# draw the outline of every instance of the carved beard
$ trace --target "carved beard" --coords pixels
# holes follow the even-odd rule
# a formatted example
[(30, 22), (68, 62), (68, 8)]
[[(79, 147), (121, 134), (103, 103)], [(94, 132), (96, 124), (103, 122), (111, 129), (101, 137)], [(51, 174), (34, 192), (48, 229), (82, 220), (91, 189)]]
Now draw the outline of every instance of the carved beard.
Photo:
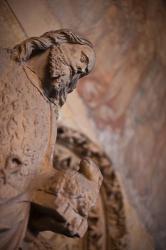
[(47, 78), (46, 85), (47, 85), (45, 89), (47, 95), (50, 100), (51, 101), (58, 104), (60, 107), (66, 102), (67, 94), (73, 91), (80, 76), (79, 74), (74, 74), (71, 69), (71, 67), (67, 61), (60, 47), (61, 46), (54, 46), (50, 49), (49, 58), (49, 75)]

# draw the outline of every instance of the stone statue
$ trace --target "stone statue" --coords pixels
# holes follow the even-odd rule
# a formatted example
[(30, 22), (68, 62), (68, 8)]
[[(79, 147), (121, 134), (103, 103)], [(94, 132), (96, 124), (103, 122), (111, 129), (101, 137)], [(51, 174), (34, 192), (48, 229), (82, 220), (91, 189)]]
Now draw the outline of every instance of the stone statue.
[(40, 37), (35, 37), (28, 39), (17, 45), (12, 49), (0, 49), (0, 113), (1, 117), (0, 124), (0, 249), (11, 250), (20, 248), (26, 233), (28, 226), (33, 234), (38, 234), (39, 231), (48, 230), (70, 236), (83, 236), (87, 228), (87, 218), (89, 210), (95, 203), (102, 180), (101, 174), (98, 168), (89, 158), (83, 159), (77, 169), (70, 169), (62, 170), (53, 168), (53, 155), (56, 150), (55, 145), (56, 139), (58, 110), (65, 102), (68, 93), (72, 92), (76, 86), (77, 80), (86, 75), (94, 68), (95, 56), (92, 44), (87, 40), (69, 30), (61, 30), (48, 32)]

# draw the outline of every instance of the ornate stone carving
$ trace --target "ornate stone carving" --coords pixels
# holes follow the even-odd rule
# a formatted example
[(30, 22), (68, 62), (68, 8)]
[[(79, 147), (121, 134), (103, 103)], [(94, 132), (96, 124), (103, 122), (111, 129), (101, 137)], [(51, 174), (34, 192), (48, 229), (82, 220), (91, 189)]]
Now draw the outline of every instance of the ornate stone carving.
[[(118, 182), (117, 178), (112, 168), (110, 161), (100, 148), (84, 135), (72, 129), (62, 126), (61, 125), (58, 129), (56, 151), (54, 157), (54, 168), (62, 172), (68, 169), (77, 170), (78, 172), (80, 159), (83, 157), (90, 157), (96, 164), (100, 166), (100, 169), (104, 178), (103, 184), (100, 193), (96, 206), (93, 208), (89, 214), (88, 223), (88, 228), (86, 236), (82, 239), (74, 240), (68, 239), (56, 234), (50, 234), (43, 233), (38, 235), (38, 237), (34, 237), (27, 235), (25, 245), (28, 244), (28, 249), (38, 250), (44, 249), (56, 250), (54, 249), (65, 250), (113, 250), (123, 250), (128, 249), (124, 210), (122, 194)], [(26, 242), (29, 238), (29, 244)]]
[(79, 171), (68, 169), (64, 171), (60, 171), (53, 168), (53, 157), (55, 149), (58, 110), (64, 103), (68, 94), (75, 88), (78, 79), (88, 74), (92, 69), (94, 65), (94, 53), (92, 43), (68, 30), (59, 30), (46, 33), (40, 37), (36, 37), (28, 39), (17, 45), (12, 49), (0, 49), (0, 59), (1, 63), (0, 68), (0, 112), (1, 116), (0, 127), (0, 241), (0, 249), (18, 249), (21, 245), (26, 232), (28, 223), (32, 234), (36, 234), (43, 230), (49, 230), (72, 236), (81, 236), (85, 233), (87, 226), (87, 216), (90, 209), (95, 203), (101, 182), (102, 176), (96, 165), (93, 164), (90, 159), (83, 160), (79, 167)]

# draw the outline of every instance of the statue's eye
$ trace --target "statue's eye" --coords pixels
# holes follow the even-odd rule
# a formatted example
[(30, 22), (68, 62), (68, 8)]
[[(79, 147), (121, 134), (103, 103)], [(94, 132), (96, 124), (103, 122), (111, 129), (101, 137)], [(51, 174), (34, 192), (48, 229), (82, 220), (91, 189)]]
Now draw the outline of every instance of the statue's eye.
[(80, 60), (82, 63), (86, 62), (86, 59), (85, 55), (82, 54)]
[(84, 52), (81, 52), (81, 56), (80, 60), (83, 64), (84, 63), (88, 64), (88, 60), (89, 61), (87, 56), (86, 56)]

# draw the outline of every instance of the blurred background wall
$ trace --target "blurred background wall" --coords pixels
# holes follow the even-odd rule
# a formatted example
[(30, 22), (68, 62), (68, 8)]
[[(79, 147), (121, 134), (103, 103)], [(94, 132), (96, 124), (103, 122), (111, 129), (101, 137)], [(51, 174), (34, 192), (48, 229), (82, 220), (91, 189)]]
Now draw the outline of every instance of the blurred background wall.
[(0, 47), (10, 47), (30, 36), (37, 36), (47, 31), (62, 28), (69, 28), (84, 35), (94, 43), (97, 59), (95, 70), (90, 76), (81, 80), (77, 92), (68, 97), (68, 100), (61, 113), (61, 119), (64, 123), (85, 133), (104, 148), (112, 162), (120, 181), (124, 196), (129, 237), (131, 250), (137, 250), (166, 249), (166, 130), (166, 9), (166, 2), (162, 0), (78, 0), (6, 0), (0, 0)]

